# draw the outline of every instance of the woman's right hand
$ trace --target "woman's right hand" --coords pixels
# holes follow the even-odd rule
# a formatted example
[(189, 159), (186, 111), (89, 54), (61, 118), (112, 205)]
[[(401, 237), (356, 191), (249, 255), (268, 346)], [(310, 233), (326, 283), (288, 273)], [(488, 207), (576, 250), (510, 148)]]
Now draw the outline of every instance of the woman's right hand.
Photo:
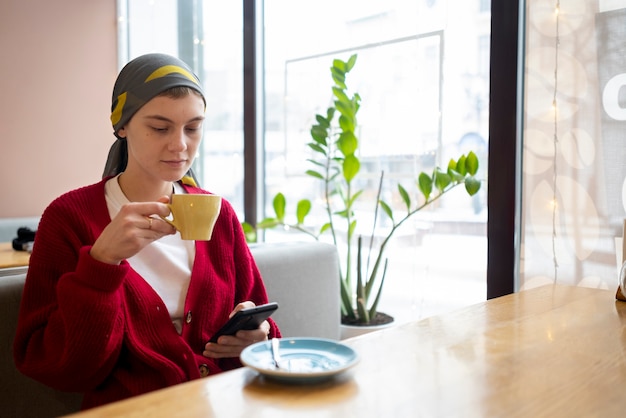
[(129, 258), (136, 254), (147, 245), (167, 235), (175, 234), (176, 229), (172, 226), (158, 217), (161, 216), (166, 217), (171, 213), (167, 204), (169, 200), (168, 196), (164, 196), (156, 202), (134, 202), (124, 205), (119, 212), (105, 228), (92, 247), (90, 253), (93, 258), (99, 261), (110, 264), (120, 264), (122, 260)]

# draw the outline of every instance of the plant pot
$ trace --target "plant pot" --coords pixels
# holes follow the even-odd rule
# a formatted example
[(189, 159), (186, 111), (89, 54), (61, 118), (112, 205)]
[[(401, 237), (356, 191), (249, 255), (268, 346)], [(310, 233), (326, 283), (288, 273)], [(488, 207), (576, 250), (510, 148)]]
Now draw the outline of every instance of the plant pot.
[(372, 332), (378, 331), (395, 325), (394, 318), (386, 313), (378, 312), (374, 320), (368, 323), (349, 323), (346, 319), (342, 318), (341, 327), (341, 337), (340, 335), (341, 340), (354, 337)]

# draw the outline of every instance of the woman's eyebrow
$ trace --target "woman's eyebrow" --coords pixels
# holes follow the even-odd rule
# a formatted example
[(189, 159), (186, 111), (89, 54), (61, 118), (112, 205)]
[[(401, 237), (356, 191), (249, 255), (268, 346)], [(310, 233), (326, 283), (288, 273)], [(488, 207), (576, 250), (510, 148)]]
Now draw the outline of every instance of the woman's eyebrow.
[[(160, 115), (156, 114), (158, 115), (148, 115), (144, 116), (144, 119), (150, 119), (167, 122), (170, 123), (174, 123), (174, 121), (164, 116)], [(196, 121), (200, 122), (204, 120), (206, 116), (200, 115), (197, 116), (191, 119), (184, 123), (198, 122)]]

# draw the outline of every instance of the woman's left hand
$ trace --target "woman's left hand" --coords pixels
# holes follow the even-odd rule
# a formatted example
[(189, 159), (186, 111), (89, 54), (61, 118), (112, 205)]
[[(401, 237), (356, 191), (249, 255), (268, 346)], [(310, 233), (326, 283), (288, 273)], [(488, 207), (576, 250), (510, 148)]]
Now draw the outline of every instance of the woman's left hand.
[[(243, 349), (252, 344), (260, 341), (264, 341), (268, 339), (270, 328), (268, 321), (263, 321), (257, 329), (251, 330), (240, 330), (234, 335), (225, 335), (218, 338), (218, 343), (206, 343), (203, 355), (210, 358), (224, 358), (237, 357), (242, 353)], [(247, 301), (238, 304), (228, 317), (232, 317), (238, 311), (244, 308), (248, 308), (256, 306), (253, 302)]]

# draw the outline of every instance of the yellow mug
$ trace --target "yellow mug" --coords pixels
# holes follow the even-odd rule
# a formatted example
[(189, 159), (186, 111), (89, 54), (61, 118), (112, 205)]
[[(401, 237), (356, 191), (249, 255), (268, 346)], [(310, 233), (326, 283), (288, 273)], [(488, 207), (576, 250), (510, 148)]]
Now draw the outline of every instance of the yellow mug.
[(221, 196), (205, 194), (174, 194), (169, 205), (171, 212), (172, 219), (160, 217), (165, 221), (176, 228), (180, 232), (182, 240), (200, 240), (207, 241), (211, 239), (213, 230), (221, 209)]

